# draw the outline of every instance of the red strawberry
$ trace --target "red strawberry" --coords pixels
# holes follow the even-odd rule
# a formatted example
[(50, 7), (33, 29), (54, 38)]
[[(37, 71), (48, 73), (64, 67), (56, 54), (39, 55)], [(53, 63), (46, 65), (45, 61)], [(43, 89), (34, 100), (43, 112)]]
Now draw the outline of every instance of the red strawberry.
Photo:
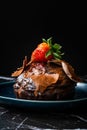
[(34, 50), (32, 54), (31, 59), (33, 61), (46, 62), (48, 60), (52, 59), (52, 55), (50, 55), (47, 57), (46, 58), (46, 53), (50, 50), (50, 46), (46, 43), (44, 42), (40, 44), (39, 44), (35, 50)]
[(57, 59), (61, 59), (61, 55), (62, 55), (60, 51), (61, 47), (60, 45), (55, 43), (56, 44), (52, 45), (52, 38), (50, 38), (46, 40), (45, 39), (41, 39), (44, 41), (38, 45), (36, 49), (32, 52), (31, 59), (31, 61), (38, 62), (47, 62), (47, 61), (52, 59), (53, 58)]

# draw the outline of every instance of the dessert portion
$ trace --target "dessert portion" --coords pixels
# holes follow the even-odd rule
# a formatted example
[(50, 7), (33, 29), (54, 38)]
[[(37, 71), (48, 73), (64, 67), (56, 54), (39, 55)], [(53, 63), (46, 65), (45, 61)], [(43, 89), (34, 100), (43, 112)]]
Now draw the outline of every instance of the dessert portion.
[(14, 72), (12, 73), (12, 77), (17, 77), (16, 82), (13, 86), (16, 97), (19, 98), (30, 100), (59, 100), (72, 98), (74, 96), (76, 83), (78, 82), (82, 82), (82, 81), (79, 76), (76, 75), (74, 71), (74, 69), (69, 63), (64, 60), (62, 60), (62, 55), (65, 53), (61, 53), (61, 49), (62, 47), (61, 45), (56, 43), (54, 44), (52, 44), (52, 38), (46, 39), (48, 40), (43, 39), (42, 43), (39, 44), (33, 52), (32, 52), (30, 61), (27, 60), (27, 56), (25, 56), (25, 58), (23, 61), (23, 65)]

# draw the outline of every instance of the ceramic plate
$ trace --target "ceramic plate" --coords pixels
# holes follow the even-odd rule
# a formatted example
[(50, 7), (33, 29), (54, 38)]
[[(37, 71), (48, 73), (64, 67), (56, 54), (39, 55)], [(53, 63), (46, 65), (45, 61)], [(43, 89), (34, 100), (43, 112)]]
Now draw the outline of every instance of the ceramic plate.
[(33, 100), (17, 99), (14, 94), (13, 87), (14, 81), (8, 81), (10, 82), (6, 82), (0, 83), (0, 104), (1, 104), (13, 107), (18, 107), (34, 109), (54, 109), (52, 108), (60, 110), (70, 108), (68, 109), (72, 108), (84, 106), (87, 102), (87, 83), (77, 83), (76, 87), (75, 88), (75, 94), (73, 98), (73, 99), (68, 100), (54, 101), (43, 101)]

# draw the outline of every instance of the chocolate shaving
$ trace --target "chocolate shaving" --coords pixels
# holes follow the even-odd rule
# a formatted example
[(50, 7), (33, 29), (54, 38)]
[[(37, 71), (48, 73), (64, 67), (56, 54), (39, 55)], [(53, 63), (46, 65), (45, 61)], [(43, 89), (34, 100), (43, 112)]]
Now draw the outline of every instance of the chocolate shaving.
[[(52, 64), (50, 63), (55, 64), (62, 67), (63, 70), (68, 77), (69, 78), (73, 81), (76, 82), (82, 82), (81, 78), (75, 74), (74, 69), (70, 64), (63, 60), (53, 60), (49, 61), (50, 64)], [(62, 79), (62, 81), (63, 81), (63, 80)]]
[(38, 91), (40, 91), (42, 94), (46, 89), (47, 87), (57, 82), (59, 77), (59, 74), (49, 74), (45, 73), (47, 74), (36, 75), (32, 75), (31, 77), (36, 87), (36, 89), (34, 93), (36, 97), (38, 95)]
[(51, 59), (53, 60), (49, 60), (48, 63), (50, 65), (57, 64), (55, 65), (62, 66), (61, 64), (61, 60), (57, 60)]
[(11, 76), (13, 77), (17, 77), (18, 76), (22, 73), (26, 66), (27, 62), (27, 57), (26, 55), (24, 61), (23, 59), (23, 63), (22, 67), (18, 68), (17, 69), (15, 72), (13, 72)]
[(79, 78), (81, 77), (79, 77), (75, 74), (74, 69), (70, 64), (64, 61), (62, 61), (62, 67), (67, 76), (73, 81), (76, 82), (81, 82), (83, 81)]

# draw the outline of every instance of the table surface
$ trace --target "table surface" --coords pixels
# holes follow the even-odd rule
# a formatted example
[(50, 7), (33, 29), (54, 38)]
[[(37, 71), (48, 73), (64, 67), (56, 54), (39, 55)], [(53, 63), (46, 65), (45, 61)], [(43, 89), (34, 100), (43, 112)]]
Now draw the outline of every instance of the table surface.
[(42, 109), (34, 111), (36, 110), (23, 109), (14, 107), (12, 107), (4, 106), (0, 104), (0, 130), (36, 130), (53, 129), (51, 130), (56, 129), (87, 129), (87, 105), (79, 107), (74, 109), (61, 111), (53, 110), (52, 111), (46, 110), (42, 110), (44, 111), (40, 110)]
[(35, 130), (52, 129), (52, 130), (55, 129), (86, 129), (87, 127), (87, 108), (83, 109), (79, 109), (78, 111), (78, 109), (73, 111), (69, 110), (71, 111), (54, 111), (56, 110), (52, 111), (43, 111), (39, 110), (39, 111), (26, 110), (17, 108), (13, 108), (4, 106), (0, 106), (0, 130), (9, 130), (7, 129), (14, 130), (12, 129), (19, 130), (29, 130), (27, 129)]

